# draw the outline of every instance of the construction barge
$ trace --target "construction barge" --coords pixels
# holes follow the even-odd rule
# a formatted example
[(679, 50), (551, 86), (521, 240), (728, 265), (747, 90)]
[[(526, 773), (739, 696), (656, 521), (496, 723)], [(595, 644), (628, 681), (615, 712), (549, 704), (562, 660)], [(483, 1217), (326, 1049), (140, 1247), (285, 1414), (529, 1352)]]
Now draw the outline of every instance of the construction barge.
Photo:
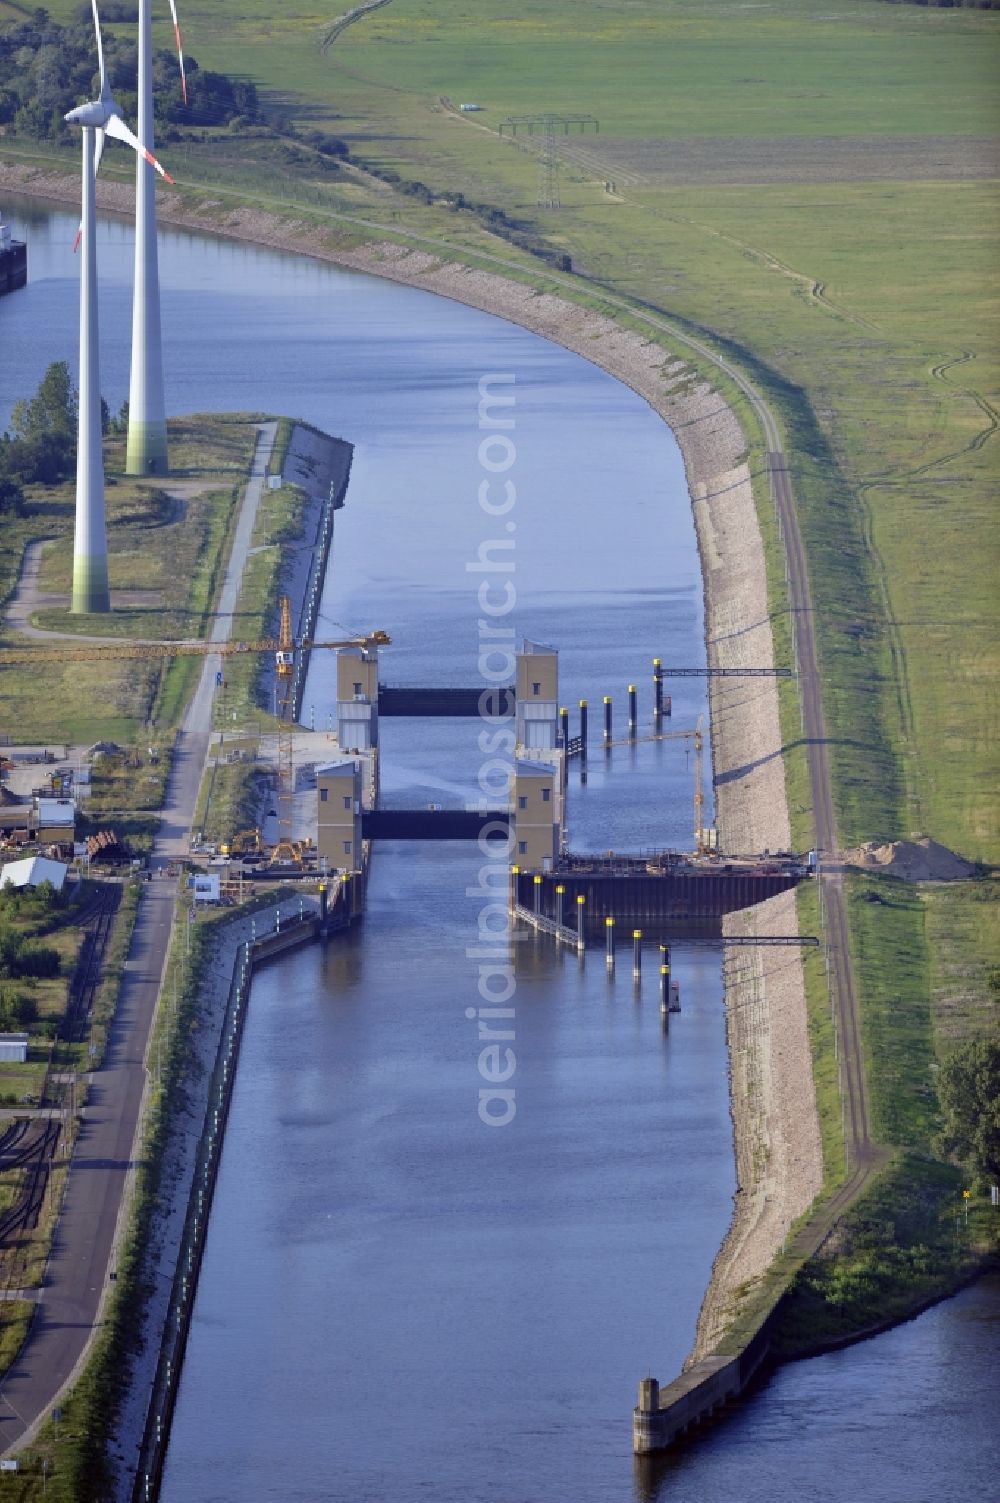
[(27, 243), (13, 238), (10, 227), (4, 223), (0, 215), (0, 296), (24, 287), (27, 282)]
[(581, 906), (587, 939), (594, 940), (603, 935), (608, 919), (627, 925), (661, 926), (708, 935), (721, 933), (722, 916), (747, 908), (794, 887), (814, 872), (810, 863), (789, 854), (771, 860), (756, 858), (713, 859), (677, 852), (658, 852), (647, 855), (586, 856), (564, 852), (551, 869), (542, 873), (512, 869), (511, 905), (531, 909), (558, 923), (575, 921), (575, 910)]

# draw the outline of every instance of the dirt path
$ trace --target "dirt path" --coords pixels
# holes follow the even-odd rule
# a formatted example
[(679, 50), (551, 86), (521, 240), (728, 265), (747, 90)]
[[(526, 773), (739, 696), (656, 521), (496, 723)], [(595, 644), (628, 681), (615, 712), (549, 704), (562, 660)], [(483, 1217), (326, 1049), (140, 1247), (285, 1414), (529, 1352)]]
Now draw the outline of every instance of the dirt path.
[[(21, 573), (15, 593), (7, 608), (5, 620), (8, 627), (29, 639), (118, 644), (121, 637), (87, 634), (36, 627), (31, 618), (39, 610), (69, 606), (69, 593), (41, 591), (39, 578), (44, 548), (55, 539), (43, 539), (26, 545)], [(111, 601), (112, 610), (133, 605), (159, 605), (163, 594), (156, 590), (117, 590), (112, 592)]]
[(320, 50), (325, 54), (345, 29), (362, 18), (370, 12), (388, 5), (392, 0), (365, 0), (365, 2), (347, 12), (338, 18), (327, 27), (320, 44)]
[(40, 590), (39, 577), (44, 548), (53, 539), (44, 539), (29, 544), (25, 549), (21, 573), (15, 593), (6, 611), (5, 620), (8, 627), (26, 637), (34, 639), (66, 639), (114, 644), (121, 639), (107, 636), (83, 636), (73, 633), (44, 630), (33, 625), (31, 617), (40, 609), (68, 605), (69, 594), (47, 593)]
[[(40, 574), (44, 550), (56, 538), (36, 540), (26, 546), (16, 590), (5, 612), (5, 623), (11, 629), (28, 638), (42, 640), (62, 639), (76, 641), (116, 644), (122, 641), (120, 637), (87, 634), (36, 627), (31, 616), (43, 609), (69, 607), (70, 593), (43, 591), (40, 586)], [(162, 601), (162, 591), (151, 589), (112, 590), (111, 609), (137, 605), (159, 605)], [(209, 488), (200, 481), (181, 481), (164, 488), (167, 494), (177, 505), (176, 521), (182, 519), (187, 500)]]

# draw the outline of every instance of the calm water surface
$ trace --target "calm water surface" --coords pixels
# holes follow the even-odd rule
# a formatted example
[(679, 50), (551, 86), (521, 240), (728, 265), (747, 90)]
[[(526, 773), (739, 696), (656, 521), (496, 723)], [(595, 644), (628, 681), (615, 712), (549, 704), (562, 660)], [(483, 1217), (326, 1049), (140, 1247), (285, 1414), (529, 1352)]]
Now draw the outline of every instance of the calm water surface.
[[(376, 856), (365, 928), (325, 952), (301, 952), (256, 980), (162, 1494), (171, 1503), (225, 1500), (578, 1500), (987, 1496), (989, 1435), (983, 1401), (995, 1339), (998, 1293), (985, 1285), (877, 1342), (782, 1372), (753, 1405), (667, 1469), (633, 1467), (628, 1426), (637, 1378), (648, 1369), (669, 1377), (684, 1356), (734, 1190), (719, 966), (712, 953), (680, 945), (674, 954), (686, 1010), (663, 1037), (651, 962), (638, 995), (626, 963), (610, 980), (601, 955), (580, 963), (531, 938), (516, 946), (517, 1119), (502, 1131), (478, 1123), (475, 959), (479, 856), (465, 846), (383, 846)], [(348, 506), (340, 516), (322, 613), (327, 626), (386, 627), (395, 639), (382, 675), (392, 682), (475, 682), (480, 543), (513, 537), (518, 632), (560, 647), (564, 702), (613, 693), (622, 717), (626, 683), (638, 680), (649, 712), (649, 658), (703, 662), (700, 580), (679, 456), (670, 435), (638, 398), (583, 361), (507, 323), (422, 293), (290, 257), (169, 233), (161, 248), (169, 410), (248, 409), (298, 414), (357, 445)], [(685, 741), (592, 758), (586, 787), (573, 780), (569, 822), (576, 849), (691, 843), (691, 775)], [(72, 216), (12, 204), (30, 239), (32, 285), (0, 303), (0, 424), (56, 357), (75, 363), (76, 288)], [(478, 792), (475, 726), (391, 722), (383, 729), (383, 792), (395, 802), (460, 804)], [(487, 372), (514, 374), (515, 532), (506, 535), (478, 509), (478, 381)], [(132, 233), (123, 224), (101, 225), (103, 389), (113, 408), (127, 395)], [(315, 660), (306, 695), (320, 725), (332, 698), (332, 662)], [(674, 726), (690, 726), (704, 702), (700, 685), (674, 683)], [(960, 1425), (967, 1436), (962, 1471), (954, 1462)]]

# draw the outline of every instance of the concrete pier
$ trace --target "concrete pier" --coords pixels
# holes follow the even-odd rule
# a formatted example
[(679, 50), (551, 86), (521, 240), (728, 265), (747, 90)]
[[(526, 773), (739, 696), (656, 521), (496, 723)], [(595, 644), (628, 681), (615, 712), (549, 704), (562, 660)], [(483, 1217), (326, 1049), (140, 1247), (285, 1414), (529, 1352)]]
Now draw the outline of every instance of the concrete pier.
[(633, 1412), (633, 1452), (640, 1456), (665, 1450), (717, 1415), (728, 1404), (738, 1399), (754, 1382), (765, 1375), (770, 1355), (769, 1330), (773, 1316), (769, 1315), (758, 1331), (740, 1351), (733, 1355), (712, 1355), (695, 1364), (663, 1389), (654, 1378), (644, 1378), (639, 1384), (639, 1402)]

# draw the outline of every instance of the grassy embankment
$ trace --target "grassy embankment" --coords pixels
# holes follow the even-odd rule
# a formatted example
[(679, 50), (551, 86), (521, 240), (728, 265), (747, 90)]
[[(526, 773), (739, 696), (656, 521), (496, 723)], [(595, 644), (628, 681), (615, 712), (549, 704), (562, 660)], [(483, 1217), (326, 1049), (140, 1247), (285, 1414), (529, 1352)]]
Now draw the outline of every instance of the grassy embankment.
[[(693, 3), (637, 4), (624, 16), (601, 5), (535, 0), (502, 17), (484, 0), (457, 5), (397, 0), (346, 30), (325, 57), (311, 17), (270, 19), (259, 0), (245, 0), (237, 17), (208, 0), (188, 9), (188, 42), (203, 64), (247, 72), (291, 116), (341, 135), (382, 178), (321, 168), (301, 144), (210, 138), (180, 147), (181, 181), (231, 184), (231, 195), (212, 188), (220, 220), (240, 197), (268, 207), (284, 202), (303, 225), (326, 225), (331, 249), (415, 232), (459, 260), (500, 255), (520, 278), (546, 286), (547, 274), (525, 244), (572, 256), (578, 300), (598, 307), (605, 286), (700, 332), (751, 376), (778, 413), (791, 462), (814, 592), (841, 841), (925, 833), (979, 861), (997, 860), (996, 804), (988, 798), (996, 736), (995, 530), (992, 525), (998, 346), (991, 283), (997, 187), (974, 162), (975, 137), (997, 128), (991, 82), (1000, 36), (995, 15), (848, 1), (827, 17), (804, 13), (792, 0), (737, 11)], [(976, 882), (850, 909), (877, 1126), (885, 1140), (912, 1151), (892, 1169), (924, 1204), (920, 1187), (941, 1181), (933, 1154), (933, 1070), (945, 1035), (940, 1004), (956, 988), (980, 997), (997, 941), (996, 905)], [(537, 210), (534, 155), (498, 139), (495, 126), (509, 113), (548, 110), (597, 114), (603, 135), (568, 143), (587, 157), (563, 162), (561, 210)], [(836, 1111), (821, 985), (810, 978), (810, 1003), (830, 1181), (837, 1176)], [(809, 834), (803, 757), (788, 757), (793, 818), (800, 845)], [(483, 104), (483, 113), (464, 120), (442, 106), (441, 96)], [(829, 137), (855, 144), (831, 178)], [(911, 1096), (924, 1106), (918, 1140), (905, 1135)], [(726, 143), (735, 136), (759, 151), (748, 166)], [(918, 1226), (932, 1233), (939, 1203), (932, 1194)], [(784, 696), (788, 742), (798, 740), (797, 713)], [(772, 569), (774, 611), (784, 606), (779, 574)], [(951, 1032), (976, 1025), (972, 1012), (951, 1020)], [(882, 1049), (888, 1036), (896, 1066), (883, 1072)], [(759, 435), (752, 434), (751, 462), (759, 470)]]

